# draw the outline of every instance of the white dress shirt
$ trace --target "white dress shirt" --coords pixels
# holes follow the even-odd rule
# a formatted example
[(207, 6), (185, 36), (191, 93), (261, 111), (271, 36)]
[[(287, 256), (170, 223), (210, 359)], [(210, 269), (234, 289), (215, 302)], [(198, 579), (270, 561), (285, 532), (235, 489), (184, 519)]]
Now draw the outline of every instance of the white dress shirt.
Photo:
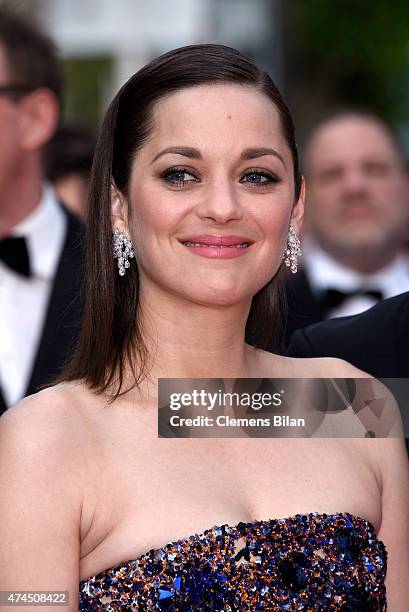
[(17, 402), (25, 393), (30, 378), (42, 331), (54, 277), (57, 269), (66, 232), (66, 219), (50, 186), (44, 185), (42, 198), (39, 204), (31, 214), (11, 231), (10, 236), (21, 236), (26, 238), (32, 276), (27, 278), (15, 272), (0, 260), (0, 383), (5, 401), (8, 406)]
[[(409, 257), (403, 253), (397, 256), (390, 264), (373, 274), (362, 274), (344, 266), (336, 261), (309, 237), (303, 244), (303, 266), (312, 290), (316, 294), (331, 288), (346, 292), (364, 289), (381, 291), (384, 299), (400, 294), (409, 290)], [(338, 307), (329, 312), (329, 318), (359, 314), (376, 304), (376, 299), (365, 295), (358, 295), (347, 299)]]

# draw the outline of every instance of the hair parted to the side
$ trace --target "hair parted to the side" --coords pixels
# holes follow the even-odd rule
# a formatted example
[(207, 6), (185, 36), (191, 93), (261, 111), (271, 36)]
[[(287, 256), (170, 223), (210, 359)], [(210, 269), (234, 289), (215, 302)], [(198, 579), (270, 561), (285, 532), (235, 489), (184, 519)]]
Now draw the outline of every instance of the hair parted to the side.
[[(291, 152), (294, 166), (295, 200), (299, 197), (301, 181), (292, 117), (272, 79), (251, 60), (236, 50), (222, 45), (204, 44), (184, 47), (170, 51), (149, 63), (127, 81), (113, 100), (105, 116), (95, 151), (91, 179), (87, 228), (85, 291), (85, 311), (79, 340), (73, 357), (59, 380), (82, 380), (95, 392), (108, 392), (115, 398), (123, 391), (125, 366), (131, 367), (134, 387), (142, 380), (149, 370), (149, 358), (138, 316), (139, 277), (137, 265), (132, 265), (123, 279), (117, 273), (117, 267), (112, 255), (112, 232), (110, 210), (110, 197), (112, 184), (127, 197), (133, 160), (136, 153), (148, 139), (152, 129), (153, 106), (164, 96), (185, 88), (211, 83), (226, 83), (250, 86), (266, 95), (277, 109), (283, 134)], [(282, 313), (283, 292), (279, 272), (253, 299), (245, 333), (256, 346), (263, 348), (269, 343), (276, 348), (279, 342), (278, 333), (283, 328)], [(275, 342), (271, 343), (273, 329)]]

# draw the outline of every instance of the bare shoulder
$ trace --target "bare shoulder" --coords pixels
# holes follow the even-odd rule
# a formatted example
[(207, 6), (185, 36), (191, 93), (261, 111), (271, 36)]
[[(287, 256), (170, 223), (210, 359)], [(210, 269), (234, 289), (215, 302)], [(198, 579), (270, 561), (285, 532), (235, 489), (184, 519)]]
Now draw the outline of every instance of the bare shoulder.
[[(332, 387), (336, 378), (345, 381), (340, 385), (336, 384), (338, 390), (333, 399), (335, 407), (341, 397), (344, 407), (349, 406), (349, 410), (336, 410), (327, 416), (325, 423), (328, 429), (324, 430), (320, 428), (319, 435), (330, 434), (332, 426), (338, 436), (351, 438), (356, 436), (367, 435), (383, 438), (399, 438), (403, 437), (402, 422), (399, 407), (393, 395), (381, 381), (358, 369), (346, 361), (335, 358), (289, 358), (257, 351), (259, 376), (269, 378), (310, 379), (332, 379)], [(352, 385), (346, 383), (347, 379), (352, 379)]]
[(300, 372), (300, 377), (323, 378), (370, 378), (370, 375), (357, 368), (349, 362), (338, 358), (328, 357), (321, 357), (317, 358), (290, 358), (293, 366)]
[(71, 408), (78, 407), (81, 402), (81, 398), (84, 394), (84, 387), (82, 383), (72, 382), (68, 383), (62, 383), (45, 389), (22, 399), (18, 403), (7, 410), (2, 416), (0, 423), (4, 420), (8, 420), (29, 418), (35, 415), (38, 419), (42, 416), (53, 416), (57, 418), (64, 412), (71, 412)]
[(386, 579), (388, 598), (388, 609), (400, 610), (407, 609), (405, 605), (409, 600), (409, 584), (407, 578), (409, 574), (409, 549), (407, 545), (409, 538), (409, 462), (403, 438), (389, 438), (368, 441), (369, 450), (374, 466), (379, 470), (382, 494), (382, 523), (379, 532), (379, 537), (384, 543), (388, 552), (388, 569)]
[(370, 375), (357, 368), (347, 361), (338, 358), (328, 357), (306, 358), (299, 358), (280, 356), (260, 350), (256, 350), (258, 366), (261, 372), (270, 372), (270, 376), (274, 375), (298, 378), (370, 378)]
[(73, 443), (78, 450), (85, 440), (87, 433), (84, 414), (84, 403), (85, 391), (79, 383), (65, 383), (49, 388), (29, 397), (25, 398), (5, 412), (0, 419), (0, 453), (12, 458), (16, 452), (20, 460), (32, 458), (38, 454), (43, 457), (45, 461), (63, 460), (65, 456), (72, 456)]
[(74, 418), (78, 413), (81, 405), (84, 400), (85, 388), (83, 384), (78, 382), (68, 383), (61, 383), (38, 392), (23, 399), (15, 405), (8, 409), (1, 417), (0, 422), (9, 424), (24, 421), (35, 421), (39, 419), (50, 419), (55, 422), (61, 419), (65, 419), (69, 417)]
[(91, 438), (84, 424), (83, 395), (81, 387), (63, 384), (39, 392), (7, 410), (0, 420), (0, 490), (7, 490), (7, 496), (0, 496), (0, 538), (7, 556), (0, 550), (0, 583), (10, 589), (43, 589), (46, 575), (48, 588), (69, 590), (71, 597), (76, 597), (79, 579), (79, 535), (83, 522), (83, 511), (90, 471), (88, 442)]

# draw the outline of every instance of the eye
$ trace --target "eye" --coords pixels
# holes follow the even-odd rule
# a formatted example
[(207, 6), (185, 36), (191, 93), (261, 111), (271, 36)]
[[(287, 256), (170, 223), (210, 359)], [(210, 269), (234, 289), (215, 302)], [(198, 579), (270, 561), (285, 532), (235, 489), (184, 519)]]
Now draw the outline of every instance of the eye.
[(343, 178), (344, 172), (343, 168), (339, 167), (335, 167), (333, 168), (328, 168), (322, 171), (318, 175), (323, 184), (330, 184), (339, 181)]
[(383, 162), (369, 161), (364, 166), (365, 170), (368, 175), (376, 177), (382, 177), (388, 174), (390, 170), (390, 166)]
[(170, 168), (161, 173), (161, 179), (171, 185), (180, 187), (187, 183), (195, 182), (199, 179), (194, 175), (191, 170), (184, 168)]
[(252, 186), (265, 188), (279, 182), (279, 179), (275, 176), (263, 170), (263, 171), (256, 169), (252, 169), (241, 177), (240, 182), (242, 183), (246, 183)]

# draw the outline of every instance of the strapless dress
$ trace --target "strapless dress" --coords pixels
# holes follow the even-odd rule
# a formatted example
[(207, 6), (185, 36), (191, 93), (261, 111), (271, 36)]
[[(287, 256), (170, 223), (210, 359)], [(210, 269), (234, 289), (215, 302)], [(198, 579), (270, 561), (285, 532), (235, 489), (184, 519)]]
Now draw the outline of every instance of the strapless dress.
[(373, 526), (366, 520), (348, 513), (330, 514), (311, 513), (295, 515), (288, 518), (218, 526), (150, 551), (135, 559), (120, 564), (80, 583), (80, 611), (110, 612), (123, 610), (188, 612), (247, 611), (314, 611), (373, 612), (386, 610), (385, 580), (387, 560), (386, 548), (377, 537)]

